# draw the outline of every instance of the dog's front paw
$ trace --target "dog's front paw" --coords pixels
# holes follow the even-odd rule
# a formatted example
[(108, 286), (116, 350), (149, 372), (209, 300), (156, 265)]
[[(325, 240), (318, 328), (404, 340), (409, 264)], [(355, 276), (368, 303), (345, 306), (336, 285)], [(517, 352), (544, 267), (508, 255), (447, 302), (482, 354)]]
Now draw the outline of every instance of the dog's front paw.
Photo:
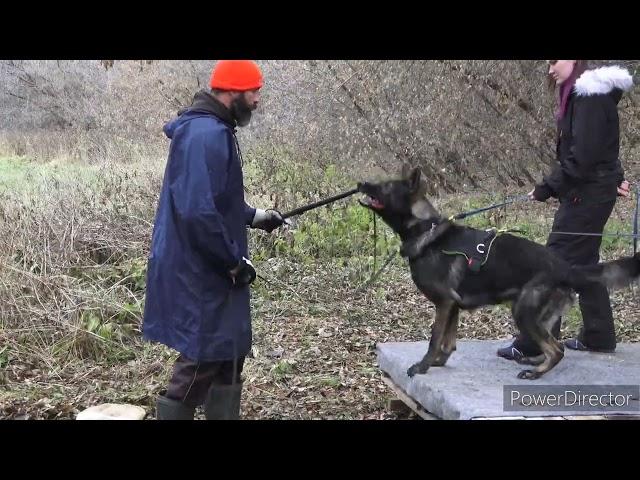
[(440, 367), (445, 365), (452, 352), (441, 352), (431, 363), (430, 367)]
[(542, 374), (533, 370), (523, 370), (518, 374), (518, 378), (521, 379), (526, 379), (533, 380), (539, 378)]
[(428, 366), (424, 366), (420, 363), (417, 363), (413, 365), (407, 370), (407, 374), (411, 379), (414, 375), (419, 374), (424, 374), (428, 371), (429, 367)]

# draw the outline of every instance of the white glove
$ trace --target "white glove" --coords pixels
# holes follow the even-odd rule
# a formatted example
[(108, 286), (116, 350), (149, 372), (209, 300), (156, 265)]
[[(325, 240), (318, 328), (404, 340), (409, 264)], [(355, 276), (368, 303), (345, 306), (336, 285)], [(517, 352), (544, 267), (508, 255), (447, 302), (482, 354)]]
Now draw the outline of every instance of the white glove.
[(274, 210), (268, 210), (256, 209), (256, 211), (253, 219), (251, 225), (252, 228), (258, 228), (270, 232), (282, 225), (285, 221), (282, 216), (278, 211)]

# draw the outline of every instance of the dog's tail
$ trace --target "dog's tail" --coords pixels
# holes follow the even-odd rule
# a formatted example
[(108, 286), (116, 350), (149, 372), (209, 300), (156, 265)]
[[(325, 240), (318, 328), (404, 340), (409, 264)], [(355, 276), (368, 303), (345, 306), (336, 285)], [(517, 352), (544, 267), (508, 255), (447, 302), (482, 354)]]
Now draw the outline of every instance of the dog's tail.
[(613, 290), (620, 289), (630, 285), (640, 277), (640, 252), (631, 257), (625, 257), (620, 259), (591, 266), (573, 266), (569, 276), (571, 280), (572, 287), (579, 291), (583, 287), (594, 282), (599, 282), (605, 285), (608, 289)]

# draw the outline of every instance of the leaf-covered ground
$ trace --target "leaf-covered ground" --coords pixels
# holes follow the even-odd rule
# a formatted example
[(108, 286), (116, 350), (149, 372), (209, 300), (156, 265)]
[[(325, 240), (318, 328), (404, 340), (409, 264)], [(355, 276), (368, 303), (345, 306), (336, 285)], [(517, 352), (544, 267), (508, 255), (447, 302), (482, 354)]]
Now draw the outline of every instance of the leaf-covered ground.
[[(242, 407), (243, 417), (249, 419), (395, 419), (397, 414), (387, 409), (387, 401), (393, 396), (381, 380), (376, 363), (376, 342), (428, 340), (434, 310), (416, 290), (401, 265), (392, 265), (374, 285), (360, 294), (355, 294), (350, 279), (334, 269), (308, 268), (274, 261), (263, 264), (262, 275), (269, 282), (261, 281), (253, 300), (254, 322), (254, 340), (253, 357), (247, 360), (244, 374), (246, 387)], [(61, 366), (46, 365), (44, 358), (33, 356), (30, 363), (14, 360), (4, 370), (4, 392), (0, 397), (0, 415), (5, 418), (73, 418), (79, 411), (92, 405), (108, 402), (127, 402), (145, 407), (152, 419), (154, 398), (169, 377), (173, 353), (163, 347), (135, 341), (130, 347), (134, 352), (134, 358), (124, 363), (107, 365), (93, 361), (73, 361)], [(508, 309), (502, 306), (461, 314), (458, 338), (490, 339), (509, 338), (514, 332)], [(627, 290), (611, 295), (620, 341), (639, 341), (640, 323), (636, 317), (637, 303), (633, 290)], [(562, 333), (566, 336), (576, 332), (580, 321), (570, 314)], [(297, 278), (284, 286), (277, 278)]]

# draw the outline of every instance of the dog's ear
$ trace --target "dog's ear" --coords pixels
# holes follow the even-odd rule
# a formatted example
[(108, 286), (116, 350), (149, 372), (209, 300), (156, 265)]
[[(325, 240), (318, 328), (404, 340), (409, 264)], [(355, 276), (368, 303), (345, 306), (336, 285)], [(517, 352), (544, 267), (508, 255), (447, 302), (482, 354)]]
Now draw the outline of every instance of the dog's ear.
[(407, 177), (409, 181), (411, 190), (412, 192), (416, 193), (420, 191), (422, 187), (421, 176), (421, 169), (417, 167), (412, 169), (408, 177)]

